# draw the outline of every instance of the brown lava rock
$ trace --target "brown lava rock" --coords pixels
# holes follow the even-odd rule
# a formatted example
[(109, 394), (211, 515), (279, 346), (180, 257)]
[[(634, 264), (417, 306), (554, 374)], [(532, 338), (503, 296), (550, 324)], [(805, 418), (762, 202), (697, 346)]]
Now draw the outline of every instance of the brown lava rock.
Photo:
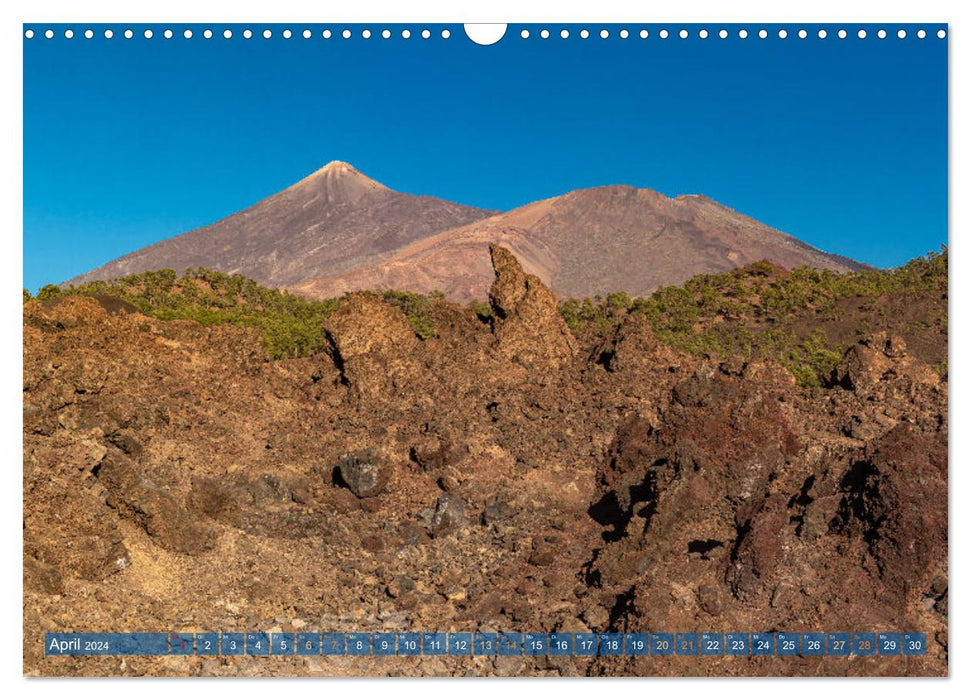
[(507, 249), (497, 245), (490, 245), (490, 253), (496, 277), (488, 295), (495, 317), (493, 328), (499, 351), (506, 357), (530, 369), (556, 369), (571, 362), (577, 352), (577, 343), (558, 311), (556, 297), (535, 275), (527, 274), (513, 254)]
[[(929, 369), (947, 356), (946, 325), (917, 323), (947, 314), (947, 295), (887, 294), (834, 320), (814, 309), (793, 311), (793, 332), (821, 328), (850, 350), (834, 381), (807, 389), (773, 358), (701, 356), (677, 350), (638, 313), (570, 333), (556, 310), (556, 299), (504, 249), (494, 245), (493, 319), (444, 300), (430, 305), (435, 334), (420, 341), (403, 313), (376, 294), (348, 294), (326, 321), (327, 347), (309, 357), (269, 361), (258, 329), (160, 320), (108, 300), (74, 296), (56, 302), (23, 304), (23, 668), (25, 675), (580, 675), (948, 675), (948, 376)], [(241, 656), (166, 658), (59, 657), (44, 655), (44, 632), (69, 630), (243, 629), (315, 632), (326, 630), (915, 630), (927, 632), (927, 654), (919, 657), (784, 657), (680, 659), (673, 665), (635, 657), (503, 657), (511, 666), (478, 657), (280, 657), (269, 663)]]

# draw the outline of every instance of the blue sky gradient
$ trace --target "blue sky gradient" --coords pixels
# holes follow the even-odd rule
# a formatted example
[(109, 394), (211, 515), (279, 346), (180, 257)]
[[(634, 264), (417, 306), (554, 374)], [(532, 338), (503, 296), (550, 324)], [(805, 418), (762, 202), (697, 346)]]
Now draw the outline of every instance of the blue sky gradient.
[[(186, 41), (179, 25), (172, 40), (161, 38), (164, 26), (152, 25), (155, 37), (146, 41), (138, 24), (132, 41), (121, 37), (126, 26), (113, 26), (115, 38), (104, 40), (102, 25), (90, 41), (80, 35), (88, 25), (60, 25), (55, 39), (24, 39), (24, 286), (31, 289), (65, 280), (133, 250), (223, 218), (293, 183), (331, 160), (344, 160), (393, 189), (503, 210), (579, 188), (622, 183), (675, 194), (701, 193), (823, 249), (883, 267), (897, 265), (947, 243), (947, 41), (936, 38), (936, 24), (922, 41), (910, 25), (907, 38), (876, 37), (877, 26), (867, 25), (868, 38), (859, 40), (856, 25), (826, 26), (829, 36), (797, 39), (798, 26), (786, 25), (790, 37), (779, 40), (775, 24), (764, 41), (755, 35), (761, 25), (747, 25), (749, 38), (737, 38), (739, 26), (728, 25), (731, 38), (697, 37), (698, 24), (687, 39), (657, 37), (663, 26), (637, 25), (625, 41), (612, 26), (610, 39), (578, 39), (579, 26), (569, 28), (573, 37), (540, 39), (538, 25), (524, 41), (515, 25), (497, 45), (481, 48), (467, 39), (460, 26), (450, 26), (451, 38), (420, 39), (417, 25), (409, 38), (380, 39), (381, 25), (368, 25), (374, 35), (366, 41), (352, 24), (353, 38), (321, 38), (322, 25), (295, 25), (288, 41), (274, 25), (274, 38), (243, 39), (238, 25), (231, 40), (222, 39), (223, 25), (213, 25), (214, 39), (202, 39), (203, 26), (188, 25), (196, 36)], [(840, 26), (850, 31), (848, 39), (835, 38)], [(642, 26), (651, 32), (647, 41), (637, 37)], [(309, 41), (298, 34), (306, 27), (314, 31)], [(76, 32), (71, 41), (62, 37), (68, 26)]]

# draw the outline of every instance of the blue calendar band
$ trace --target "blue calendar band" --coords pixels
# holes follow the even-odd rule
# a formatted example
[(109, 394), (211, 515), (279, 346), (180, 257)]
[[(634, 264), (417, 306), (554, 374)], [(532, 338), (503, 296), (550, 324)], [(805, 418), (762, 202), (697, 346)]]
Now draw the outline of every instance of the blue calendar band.
[(838, 632), (834, 633), (754, 632), (604, 632), (600, 633), (536, 632), (462, 632), (269, 632), (47, 633), (45, 637), (45, 654), (49, 656), (121, 655), (270, 656), (413, 656), (417, 655), (456, 656), (654, 656), (659, 657), (704, 656), (754, 657), (761, 656), (832, 656), (850, 658), (873, 656), (921, 656), (926, 654), (926, 634), (914, 632)]

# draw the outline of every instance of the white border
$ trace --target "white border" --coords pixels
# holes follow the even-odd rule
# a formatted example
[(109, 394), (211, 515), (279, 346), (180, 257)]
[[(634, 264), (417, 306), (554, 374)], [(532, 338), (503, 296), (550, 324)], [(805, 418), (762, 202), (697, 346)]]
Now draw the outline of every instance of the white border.
[[(968, 52), (962, 46), (964, 3), (929, 0), (914, 1), (886, 0), (880, 3), (830, 0), (796, 3), (739, 0), (729, 3), (714, 0), (656, 3), (604, 0), (580, 4), (495, 0), (460, 5), (442, 0), (362, 1), (341, 4), (286, 0), (240, 1), (218, 6), (193, 0), (136, 3), (113, 0), (57, 1), (3, 6), (2, 74), (5, 99), (2, 160), (7, 173), (2, 187), (5, 249), (0, 259), (0, 308), (6, 333), (2, 347), (3, 444), (7, 479), (3, 493), (3, 632), (0, 636), (0, 657), (5, 679), (18, 680), (14, 692), (42, 698), (78, 694), (120, 697), (136, 693), (148, 699), (175, 694), (225, 692), (215, 681), (141, 681), (136, 684), (115, 680), (22, 681), (21, 482), (20, 378), (22, 325), (16, 287), (22, 279), (22, 23), (27, 22), (193, 22), (349, 22), (583, 22), (591, 25), (614, 22), (675, 23), (757, 22), (774, 23), (866, 23), (870, 20), (891, 23), (950, 22), (951, 78), (951, 124), (968, 122), (966, 74)], [(533, 679), (492, 682), (407, 682), (328, 680), (325, 687), (276, 678), (262, 683), (235, 681), (230, 692), (241, 698), (264, 696), (268, 692), (394, 694), (396, 700), (443, 691), (470, 699), (509, 694), (555, 693), (570, 698), (592, 694), (715, 693), (781, 695), (787, 698), (814, 698), (835, 693), (879, 693), (882, 697), (931, 692), (937, 695), (954, 695), (970, 676), (961, 642), (967, 640), (966, 553), (958, 547), (969, 540), (967, 507), (968, 432), (952, 420), (950, 492), (951, 511), (950, 681), (905, 681), (873, 680), (866, 686), (848, 679), (823, 682), (755, 679), (734, 681), (615, 679), (595, 683), (563, 682), (541, 688)], [(952, 267), (950, 339), (952, 359), (966, 356), (969, 304), (967, 264), (961, 240), (950, 242)], [(969, 194), (961, 165), (966, 162), (967, 143), (958, 129), (951, 130), (951, 230), (962, 231)], [(950, 360), (951, 416), (964, 416), (968, 386), (965, 365)]]

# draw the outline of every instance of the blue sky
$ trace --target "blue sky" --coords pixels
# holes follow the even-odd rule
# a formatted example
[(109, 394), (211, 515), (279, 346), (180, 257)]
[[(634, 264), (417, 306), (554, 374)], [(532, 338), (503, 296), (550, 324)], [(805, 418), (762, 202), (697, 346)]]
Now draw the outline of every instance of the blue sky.
[[(415, 26), (411, 38), (380, 39), (380, 24), (366, 41), (352, 24), (353, 38), (321, 38), (322, 25), (293, 25), (295, 37), (285, 41), (277, 25), (272, 39), (242, 39), (242, 26), (231, 26), (235, 37), (200, 38), (204, 26), (190, 25), (195, 37), (164, 39), (158, 24), (150, 41), (141, 36), (146, 25), (132, 25), (136, 38), (125, 41), (121, 25), (107, 41), (100, 25), (91, 41), (80, 36), (88, 25), (61, 25), (54, 39), (24, 39), (24, 287), (63, 281), (137, 248), (213, 222), (288, 186), (331, 160), (343, 160), (394, 189), (503, 210), (579, 188), (620, 183), (652, 188), (667, 194), (702, 193), (823, 249), (883, 267), (897, 265), (947, 242), (947, 39), (915, 37), (916, 27), (907, 27), (908, 38), (877, 39), (875, 25), (861, 41), (853, 24), (842, 41), (830, 25), (827, 39), (795, 36), (800, 26), (785, 25), (790, 37), (778, 39), (779, 25), (768, 25), (769, 39), (758, 39), (756, 24), (742, 41), (730, 24), (730, 38), (697, 38), (698, 26), (689, 25), (690, 39), (657, 37), (662, 26), (638, 25), (625, 41), (612, 26), (610, 39), (557, 36), (542, 40), (537, 25), (525, 41), (517, 24), (493, 47), (476, 46), (452, 25), (450, 39), (421, 39)], [(314, 32), (310, 41), (299, 36), (305, 26)], [(643, 26), (651, 33), (645, 41), (635, 33)]]

